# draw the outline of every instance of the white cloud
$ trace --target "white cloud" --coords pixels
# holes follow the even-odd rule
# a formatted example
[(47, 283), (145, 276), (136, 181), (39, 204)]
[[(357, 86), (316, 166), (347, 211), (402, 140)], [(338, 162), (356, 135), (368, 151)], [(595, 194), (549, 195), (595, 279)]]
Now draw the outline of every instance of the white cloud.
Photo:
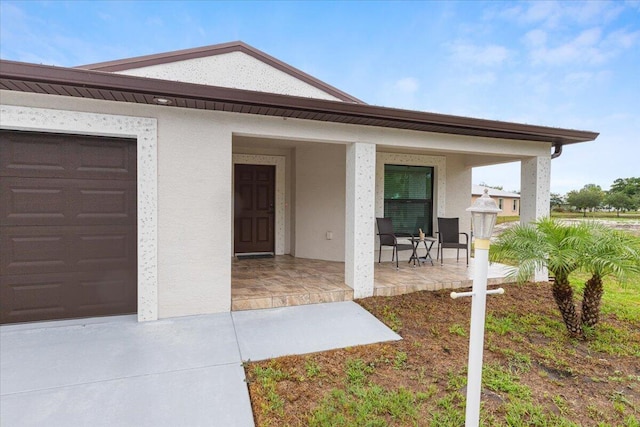
[(464, 42), (459, 41), (451, 44), (450, 47), (451, 52), (454, 59), (460, 62), (469, 63), (477, 65), (492, 66), (496, 66), (501, 64), (507, 60), (509, 56), (509, 50), (503, 46), (492, 44), (484, 46), (479, 46)]
[(491, 72), (485, 72), (483, 73), (476, 73), (469, 76), (464, 79), (464, 83), (471, 85), (487, 85), (495, 83), (497, 79), (495, 73)]
[(601, 39), (601, 30), (598, 28), (591, 28), (580, 33), (572, 40), (552, 48), (548, 48), (544, 46), (534, 49), (531, 53), (534, 64), (535, 63), (561, 64), (570, 62), (599, 63), (605, 62), (606, 54), (597, 47), (598, 43)]
[(393, 85), (395, 89), (408, 94), (414, 93), (418, 90), (420, 85), (418, 80), (412, 77), (406, 77), (396, 81)]
[(558, 23), (563, 17), (563, 8), (559, 3), (550, 1), (537, 1), (529, 4), (530, 6), (524, 13), (521, 18), (528, 23), (542, 23), (548, 27), (556, 27)]
[(405, 77), (392, 81), (387, 81), (377, 85), (376, 99), (375, 104), (399, 108), (412, 109), (418, 109), (420, 100), (422, 95), (420, 92), (421, 84), (417, 78), (411, 77)]
[(603, 48), (610, 50), (612, 49), (617, 51), (632, 48), (640, 42), (640, 31), (630, 32), (623, 30), (617, 30), (607, 35), (603, 42)]
[(524, 37), (524, 43), (530, 49), (529, 54), (533, 64), (561, 65), (566, 64), (577, 64), (602, 65), (622, 52), (633, 47), (640, 41), (640, 31), (630, 32), (623, 30), (614, 31), (604, 36), (601, 28), (593, 27), (582, 31), (573, 38), (555, 46), (548, 46), (549, 36), (547, 32), (538, 29), (528, 32)]
[(573, 89), (586, 87), (595, 82), (599, 82), (607, 80), (611, 76), (611, 72), (607, 70), (597, 72), (581, 71), (568, 73), (564, 78), (564, 82), (568, 88), (569, 87)]
[(606, 23), (610, 22), (623, 12), (624, 6), (614, 2), (594, 1), (587, 1), (587, 2), (575, 4), (567, 3), (566, 14), (567, 15), (574, 18), (577, 23), (588, 24), (596, 22), (602, 23)]
[(536, 2), (521, 3), (517, 6), (503, 10), (496, 15), (505, 20), (518, 22), (523, 25), (535, 25), (548, 29), (566, 28), (570, 24), (575, 23), (583, 25), (590, 25), (608, 23), (612, 21), (624, 11), (625, 6), (618, 2), (592, 1), (576, 1), (568, 2), (546, 1), (534, 1)]
[(525, 34), (524, 39), (526, 44), (532, 47), (536, 47), (545, 46), (547, 42), (547, 32), (540, 29), (535, 29)]

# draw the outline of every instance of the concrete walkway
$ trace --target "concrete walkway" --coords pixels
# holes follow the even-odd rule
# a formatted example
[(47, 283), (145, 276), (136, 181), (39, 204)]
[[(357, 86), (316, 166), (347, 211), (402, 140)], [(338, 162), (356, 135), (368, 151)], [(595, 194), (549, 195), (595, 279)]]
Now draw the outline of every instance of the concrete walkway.
[(226, 426), (253, 426), (253, 418), (241, 361), (262, 359), (400, 339), (401, 338), (354, 302), (333, 303), (186, 317), (138, 324), (134, 316), (126, 316), (0, 326), (0, 425), (5, 426)]

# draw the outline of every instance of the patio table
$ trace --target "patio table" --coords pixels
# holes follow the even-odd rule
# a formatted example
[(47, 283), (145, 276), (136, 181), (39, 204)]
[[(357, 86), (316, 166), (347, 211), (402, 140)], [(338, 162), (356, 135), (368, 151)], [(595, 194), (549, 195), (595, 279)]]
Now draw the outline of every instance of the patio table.
[[(421, 262), (426, 262), (428, 259), (433, 265), (433, 260), (431, 256), (430, 251), (436, 241), (436, 239), (432, 237), (424, 237), (424, 239), (413, 237), (409, 239), (412, 242), (413, 252), (409, 262), (413, 261), (415, 266), (417, 261), (419, 266)], [(425, 256), (421, 257), (418, 256), (417, 251), (420, 245), (422, 242), (426, 251)]]

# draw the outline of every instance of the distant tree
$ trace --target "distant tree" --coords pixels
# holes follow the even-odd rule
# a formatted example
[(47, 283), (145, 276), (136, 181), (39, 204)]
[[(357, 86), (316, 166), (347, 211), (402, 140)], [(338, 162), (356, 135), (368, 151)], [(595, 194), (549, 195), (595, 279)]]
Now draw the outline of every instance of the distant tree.
[(489, 185), (484, 182), (482, 182), (478, 185), (488, 188), (490, 188), (500, 190), (504, 190), (503, 186), (493, 186)]
[(609, 206), (614, 208), (617, 212), (617, 216), (619, 216), (621, 210), (629, 210), (634, 209), (635, 201), (631, 197), (626, 194), (622, 192), (613, 192), (609, 191), (604, 199), (604, 203)]
[(594, 209), (600, 206), (604, 198), (604, 193), (601, 188), (601, 187), (595, 184), (588, 184), (578, 191), (572, 191), (567, 194), (567, 203), (583, 211), (585, 217), (586, 215), (586, 209)]
[(563, 196), (558, 193), (551, 193), (550, 196), (550, 206), (552, 210), (556, 208), (560, 207), (565, 204), (565, 200)]
[(610, 188), (609, 192), (620, 192), (626, 194), (633, 199), (635, 197), (640, 195), (640, 177), (632, 177), (630, 178), (619, 178), (614, 181)]

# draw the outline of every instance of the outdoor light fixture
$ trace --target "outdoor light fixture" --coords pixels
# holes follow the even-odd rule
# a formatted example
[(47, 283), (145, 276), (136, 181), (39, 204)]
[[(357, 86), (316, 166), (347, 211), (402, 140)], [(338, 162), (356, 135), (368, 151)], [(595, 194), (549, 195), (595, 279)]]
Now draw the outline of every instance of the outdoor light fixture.
[(486, 308), (486, 294), (504, 294), (503, 288), (487, 291), (488, 261), (488, 255), (490, 240), (499, 209), (494, 200), (489, 197), (487, 188), (483, 195), (477, 199), (471, 207), (465, 210), (471, 212), (473, 223), (473, 231), (475, 239), (474, 272), (472, 292), (451, 293), (451, 298), (455, 299), (459, 297), (472, 296), (468, 366), (468, 373), (465, 422), (465, 427), (475, 427), (479, 426), (480, 407), (485, 316)]
[(487, 189), (484, 189), (483, 195), (474, 202), (472, 206), (466, 209), (466, 211), (471, 212), (473, 224), (473, 234), (476, 238), (476, 249), (478, 244), (477, 240), (489, 240), (496, 222), (497, 214), (501, 212), (494, 200), (489, 197)]
[(170, 99), (161, 97), (154, 97), (153, 100), (153, 102), (159, 105), (171, 105), (172, 103), (172, 101)]

